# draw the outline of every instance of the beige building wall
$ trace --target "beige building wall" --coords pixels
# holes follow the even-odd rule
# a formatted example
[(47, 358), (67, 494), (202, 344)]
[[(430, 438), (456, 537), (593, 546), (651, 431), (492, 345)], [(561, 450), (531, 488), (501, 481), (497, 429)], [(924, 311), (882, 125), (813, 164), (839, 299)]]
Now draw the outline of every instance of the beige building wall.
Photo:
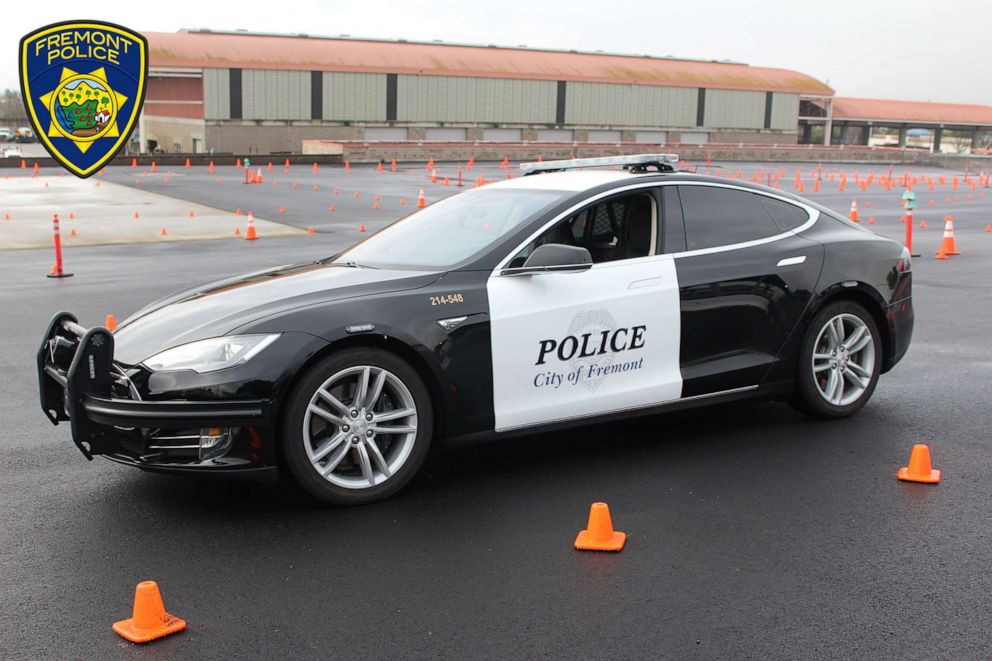
[(152, 140), (157, 141), (157, 149), (167, 152), (201, 153), (207, 151), (205, 125), (204, 120), (174, 118), (144, 115), (142, 119), (143, 124), (145, 141)]
[(309, 71), (285, 71), (244, 69), (242, 73), (243, 118), (253, 120), (309, 120), (311, 111), (310, 93), (311, 89), (311, 75)]
[(322, 115), (323, 120), (342, 121), (360, 120), (369, 121), (384, 121), (386, 117), (386, 74), (323, 72)]
[(204, 101), (204, 111), (206, 119), (230, 119), (230, 69), (224, 69), (204, 68), (203, 73)]
[(762, 129), (764, 125), (764, 117), (766, 92), (731, 90), (707, 89), (705, 95), (704, 126), (708, 128)]
[(554, 123), (557, 98), (557, 84), (552, 81), (407, 75), (399, 75), (397, 81), (397, 121), (464, 122), (525, 123)]
[(681, 127), (695, 126), (698, 90), (694, 88), (685, 88), (573, 82), (568, 82), (566, 88), (566, 124), (606, 126)]
[(772, 102), (771, 129), (796, 131), (797, 130), (799, 106), (799, 95), (795, 94), (779, 93), (774, 93)]

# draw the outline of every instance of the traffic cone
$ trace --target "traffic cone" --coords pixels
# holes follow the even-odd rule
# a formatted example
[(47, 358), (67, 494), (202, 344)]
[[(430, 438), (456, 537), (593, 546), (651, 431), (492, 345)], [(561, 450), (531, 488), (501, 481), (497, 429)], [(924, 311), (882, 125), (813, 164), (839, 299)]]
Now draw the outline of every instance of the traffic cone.
[(194, 218), (195, 215), (193, 210), (189, 210), (188, 213), (188, 217), (190, 218)]
[(256, 177), (256, 181), (255, 183), (259, 184), (263, 184), (264, 182), (261, 166), (257, 170)]
[(191, 167), (190, 159), (186, 157), (185, 162), (185, 168), (188, 169)]
[(335, 205), (332, 202), (328, 207), (328, 212), (332, 212), (336, 211)]
[(245, 236), (245, 240), (255, 240), (258, 238), (256, 230), (254, 223), (253, 212), (249, 210), (248, 215), (248, 224)]
[(383, 174), (383, 170), (384, 172), (382, 161), (379, 161), (379, 162), (376, 169), (378, 174)]
[(133, 217), (134, 219), (138, 219), (139, 217), (139, 213), (136, 209), (133, 213)]
[(153, 173), (157, 172), (157, 166), (155, 161), (152, 161), (150, 167), (150, 171)]
[(374, 202), (372, 208), (377, 210), (378, 209), (380, 208), (379, 204), (378, 199), (374, 199)]
[(168, 235), (167, 230), (165, 227), (163, 227), (160, 232), (160, 236), (166, 236)]
[(116, 329), (117, 325), (116, 319), (114, 314), (106, 314), (104, 326), (107, 330), (112, 331)]
[(952, 216), (945, 216), (945, 227), (941, 245), (936, 254), (936, 259), (945, 259), (949, 256), (958, 255), (960, 254), (956, 247), (956, 243), (954, 235), (953, 224), (953, 220)]
[(874, 216), (870, 216), (869, 219), (868, 224), (872, 225), (876, 224), (876, 222)]
[(402, 205), (406, 205), (407, 203), (406, 198), (402, 198), (402, 196), (399, 200), (399, 204)]
[(443, 180), (442, 185), (446, 187), (450, 186), (450, 183), (449, 176), (445, 176)]
[(112, 627), (115, 632), (129, 641), (137, 643), (145, 643), (185, 629), (187, 625), (186, 621), (166, 612), (160, 592), (156, 581), (141, 581), (136, 587), (132, 614), (132, 618), (114, 622)]
[(921, 220), (919, 224), (919, 228), (924, 229), (927, 227), (927, 224), (925, 220)]
[(240, 158), (239, 157), (236, 161), (235, 167), (238, 169), (242, 169), (242, 163)]
[(315, 175), (316, 174), (318, 173), (318, 164), (315, 162), (313, 162), (312, 167), (312, 171)]
[(576, 538), (574, 545), (576, 549), (583, 550), (606, 551), (619, 551), (624, 547), (626, 535), (624, 532), (614, 531), (608, 505), (602, 502), (596, 502), (591, 505), (586, 529), (581, 531)]
[(316, 192), (319, 191), (319, 185), (315, 184), (312, 189), (312, 192)]
[(132, 158), (131, 167), (131, 168), (135, 168), (137, 167), (136, 158)]
[(290, 167), (290, 162), (288, 158), (286, 158), (284, 164), (284, 168), (288, 170)]
[[(985, 230), (986, 233), (992, 233), (992, 224), (987, 224)], [(8, 213), (5, 219), (9, 219), (9, 215)]]
[(431, 172), (430, 183), (435, 184), (437, 183), (437, 175), (436, 170), (431, 169), (433, 170)]
[(940, 481), (941, 471), (932, 468), (931, 461), (930, 450), (926, 444), (915, 444), (912, 448), (911, 454), (908, 466), (900, 468), (897, 474), (898, 480), (907, 481), (936, 484)]
[(241, 208), (236, 208), (235, 215), (237, 216), (241, 216), (242, 214)]
[(853, 222), (859, 222), (858, 209), (856, 200), (852, 200), (849, 213), (849, 219)]
[(363, 224), (361, 224), (358, 229), (359, 234), (360, 233), (362, 233), (366, 232), (366, 226)]
[(241, 232), (240, 227), (235, 227), (234, 234), (236, 236), (242, 235), (241, 234)]
[(74, 220), (75, 218), (74, 212), (70, 212), (69, 214), (69, 218), (70, 220)]
[(315, 234), (315, 231), (313, 227), (312, 226), (308, 226), (307, 231), (306, 229), (307, 234)]
[[(282, 204), (279, 208), (278, 212), (281, 214), (285, 214), (286, 210), (285, 206), (283, 205)], [(251, 213), (250, 211), (249, 214)]]
[(396, 172), (397, 170), (397, 163), (395, 158), (391, 160), (391, 163), (390, 168), (391, 172)]
[(423, 189), (420, 188), (417, 201), (417, 208), (426, 208), (426, 201)]
[[(7, 221), (11, 220), (11, 216), (9, 212), (5, 212), (3, 220)], [(991, 231), (989, 230), (987, 229), (987, 231)]]
[(71, 228), (70, 232), (70, 236), (72, 237), (76, 237), (77, 235), (77, 231), (75, 228)]
[(215, 172), (215, 165), (212, 159), (209, 163), (209, 172), (212, 176)]

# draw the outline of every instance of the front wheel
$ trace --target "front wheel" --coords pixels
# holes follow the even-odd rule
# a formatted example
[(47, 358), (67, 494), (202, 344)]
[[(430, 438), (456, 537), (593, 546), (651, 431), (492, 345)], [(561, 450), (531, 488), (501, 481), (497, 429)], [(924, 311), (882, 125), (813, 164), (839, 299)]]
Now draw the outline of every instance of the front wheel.
[(284, 417), (281, 442), (286, 461), (294, 477), (307, 492), (325, 502), (336, 505), (359, 505), (383, 499), (398, 491), (414, 476), (426, 457), (433, 432), (433, 420), (430, 397), (422, 380), (413, 368), (393, 354), (366, 348), (347, 349), (323, 359), (307, 372), (290, 397)]
[(801, 347), (794, 404), (802, 412), (821, 418), (835, 418), (846, 417), (860, 410), (870, 398), (876, 386), (881, 367), (882, 349), (878, 328), (873, 318), (862, 306), (850, 301), (839, 301), (827, 305), (815, 315), (808, 329)]

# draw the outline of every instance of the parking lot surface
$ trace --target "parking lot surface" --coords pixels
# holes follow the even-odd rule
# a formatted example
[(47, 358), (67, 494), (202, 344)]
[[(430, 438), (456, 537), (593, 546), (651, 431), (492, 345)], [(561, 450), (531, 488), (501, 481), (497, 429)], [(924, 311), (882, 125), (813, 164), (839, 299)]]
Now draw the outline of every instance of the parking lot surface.
[[(380, 175), (368, 166), (314, 172), (301, 163), (275, 185), (244, 186), (197, 169), (169, 181), (167, 195), (230, 213), (239, 207), (297, 228), (316, 227), (316, 235), (78, 247), (65, 253), (70, 280), (48, 280), (50, 249), (0, 251), (0, 439), (0, 579), (6, 596), (0, 611), (0, 649), (4, 658), (564, 658), (988, 658), (992, 652), (992, 523), (992, 409), (989, 396), (992, 232), (992, 194), (917, 186), (916, 253), (914, 268), (915, 335), (908, 356), (885, 377), (865, 410), (851, 419), (827, 422), (807, 419), (779, 402), (750, 403), (655, 416), (437, 453), (414, 484), (387, 502), (349, 510), (320, 508), (287, 485), (204, 481), (149, 475), (99, 459), (88, 463), (71, 444), (67, 426), (51, 427), (38, 408), (34, 356), (46, 322), (57, 309), (72, 309), (88, 327), (113, 312), (119, 319), (172, 290), (226, 275), (333, 254), (344, 247), (410, 210), (421, 187), (430, 202), (458, 189), (429, 184), (422, 164)], [(134, 585), (145, 578), (158, 580), (168, 610), (188, 620), (189, 629), (139, 650), (111, 633), (110, 623), (129, 615)], [(876, 231), (900, 238), (900, 188), (838, 191), (835, 182), (808, 197), (844, 213), (856, 197), (863, 222), (874, 215)], [(608, 501), (616, 527), (629, 535), (620, 554), (587, 554), (571, 548), (592, 501)], [(928, 443), (944, 480), (936, 486), (897, 482), (895, 474), (918, 442)], [(946, 214), (953, 215), (960, 255), (946, 261), (934, 260)], [(109, 168), (104, 180), (159, 193), (150, 175), (136, 185), (130, 168)], [(787, 191), (796, 165), (783, 163)], [(934, 176), (964, 173), (910, 169)], [(486, 174), (505, 177), (494, 163)]]

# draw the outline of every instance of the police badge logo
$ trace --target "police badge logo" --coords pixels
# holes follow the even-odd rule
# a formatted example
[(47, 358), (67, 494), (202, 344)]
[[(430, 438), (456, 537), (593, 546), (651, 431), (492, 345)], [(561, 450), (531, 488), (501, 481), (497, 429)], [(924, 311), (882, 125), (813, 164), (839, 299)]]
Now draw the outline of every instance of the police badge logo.
[(117, 154), (135, 128), (144, 99), (148, 68), (148, 50), (146, 38), (124, 27), (104, 22), (79, 20), (53, 24), (34, 31), (21, 39), (19, 52), (21, 89), (26, 111), (39, 139), (53, 158), (72, 173), (84, 178), (96, 172)]

